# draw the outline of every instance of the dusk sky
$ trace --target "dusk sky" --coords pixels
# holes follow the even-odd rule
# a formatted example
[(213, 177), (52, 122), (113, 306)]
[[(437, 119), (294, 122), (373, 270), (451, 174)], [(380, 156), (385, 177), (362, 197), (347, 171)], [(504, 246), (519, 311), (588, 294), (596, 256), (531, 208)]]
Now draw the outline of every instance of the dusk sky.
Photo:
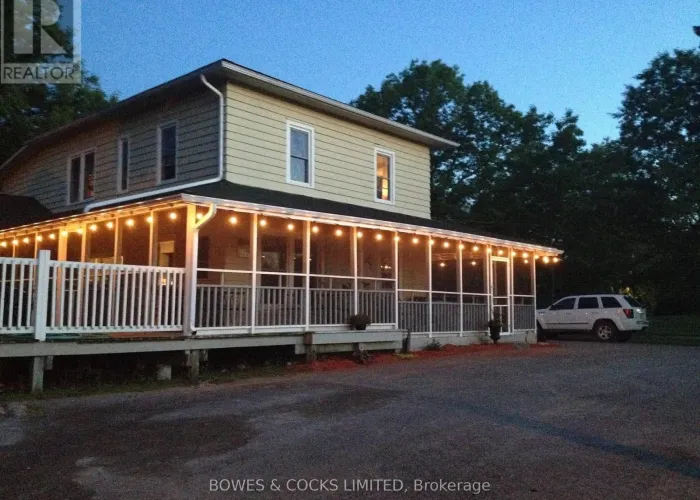
[(379, 85), (386, 75), (404, 69), (412, 59), (441, 60), (460, 67), (467, 81), (488, 80), (505, 100), (523, 110), (531, 105), (560, 115), (569, 107), (578, 115), (588, 143), (617, 135), (616, 121), (609, 115), (618, 108), (623, 90), (658, 52), (698, 46), (700, 39), (694, 35), (690, 26), (700, 23), (700, 3), (696, 0), (595, 1), (581, 2), (542, 0), (538, 2), (474, 1), (331, 1), (271, 0), (243, 1), (209, 0), (205, 2), (122, 0), (115, 2), (83, 1), (83, 56), (89, 70), (99, 75), (106, 90), (127, 97), (223, 57), (327, 96), (347, 102), (361, 93), (368, 84)]

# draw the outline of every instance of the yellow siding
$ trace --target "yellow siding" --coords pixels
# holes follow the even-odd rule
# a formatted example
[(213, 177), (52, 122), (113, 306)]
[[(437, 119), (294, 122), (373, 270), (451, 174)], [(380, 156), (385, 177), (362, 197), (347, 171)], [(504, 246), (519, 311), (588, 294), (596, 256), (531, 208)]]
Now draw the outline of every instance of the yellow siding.
[[(370, 207), (430, 218), (429, 148), (321, 113), (229, 83), (226, 89), (226, 163), (227, 179), (231, 182)], [(315, 131), (315, 180), (313, 188), (289, 184), (286, 179), (286, 140), (287, 120), (312, 126)], [(373, 201), (375, 184), (374, 157), (375, 148), (388, 149), (396, 154), (395, 168), (396, 186), (395, 205)]]

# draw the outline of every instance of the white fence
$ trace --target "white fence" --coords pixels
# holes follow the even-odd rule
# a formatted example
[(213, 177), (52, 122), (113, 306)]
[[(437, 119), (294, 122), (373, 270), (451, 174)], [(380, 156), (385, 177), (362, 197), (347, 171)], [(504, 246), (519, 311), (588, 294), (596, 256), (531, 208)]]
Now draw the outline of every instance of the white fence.
[(0, 334), (33, 333), (36, 339), (44, 340), (47, 333), (100, 333), (142, 331), (181, 331), (183, 327), (184, 291), (184, 269), (157, 267), (50, 261), (48, 252), (42, 251), (38, 259), (0, 258)]

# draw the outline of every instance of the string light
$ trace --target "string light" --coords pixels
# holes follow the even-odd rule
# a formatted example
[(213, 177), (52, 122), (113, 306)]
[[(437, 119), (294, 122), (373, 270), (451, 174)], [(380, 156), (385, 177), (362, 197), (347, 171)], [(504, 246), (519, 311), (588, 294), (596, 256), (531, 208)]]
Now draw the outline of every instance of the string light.
[(459, 247), (460, 250), (464, 250), (465, 249), (465, 245), (464, 244), (460, 244)]
[(445, 248), (449, 248), (450, 244), (448, 241), (446, 241), (443, 243), (443, 247)]
[(335, 232), (335, 236), (339, 237), (343, 235), (343, 231), (340, 229), (336, 229)]
[(478, 245), (474, 245), (472, 248), (473, 251), (475, 252), (479, 251), (479, 247)]
[(487, 253), (492, 253), (492, 248), (490, 247), (487, 248)]
[(237, 224), (238, 220), (236, 216), (231, 216), (229, 219), (229, 223), (233, 225)]
[(504, 251), (500, 249), (498, 251), (498, 255), (501, 256), (504, 254)]
[(28, 244), (30, 243), (30, 238), (26, 237), (23, 239), (23, 243)]
[(317, 234), (320, 232), (320, 228), (317, 226), (313, 226), (312, 229), (312, 233)]
[(177, 219), (177, 213), (175, 212), (170, 212), (169, 214), (169, 218), (174, 221), (175, 220)]
[(76, 230), (76, 233), (80, 235), (84, 234), (83, 233), (83, 229), (81, 228), (80, 228)]
[(111, 230), (114, 228), (114, 223), (112, 221), (108, 221), (106, 224), (106, 227)]
[(474, 266), (478, 265), (477, 264), (477, 262), (475, 261), (471, 261), (471, 265)]
[(1, 247), (5, 248), (7, 247), (7, 243), (6, 241), (2, 241), (0, 244)]
[(445, 267), (446, 265), (446, 263), (444, 262), (440, 262), (440, 267)]
[(412, 242), (414, 245), (419, 243), (419, 238), (417, 237), (413, 237), (412, 240)]
[(357, 232), (357, 237), (358, 239), (363, 237), (363, 233), (360, 231)]
[(293, 231), (294, 229), (294, 225), (293, 223), (289, 223), (287, 226), (287, 228), (289, 231)]
[(63, 230), (62, 229), (61, 234), (63, 237), (67, 237), (68, 236), (68, 232), (67, 230)]
[(135, 221), (134, 220), (130, 218), (125, 221), (125, 224), (129, 227), (133, 227), (135, 225)]
[(432, 247), (435, 243), (436, 242), (432, 239), (431, 238), (429, 242)]
[(96, 224), (92, 224), (90, 227), (90, 229), (92, 232), (96, 232), (98, 230), (98, 226)]
[(549, 259), (550, 261), (549, 257), (545, 256), (543, 259), (543, 261), (545, 264), (549, 263)]
[(517, 252), (513, 251), (511, 253), (512, 257), (517, 257)]
[(535, 255), (534, 258), (534, 260), (538, 260), (540, 257), (539, 255)]
[(268, 224), (266, 219), (262, 219), (259, 221), (259, 225), (262, 227), (266, 227), (267, 225)]
[(394, 241), (398, 242), (399, 240), (400, 242), (400, 238), (397, 234), (395, 237), (394, 235)]
[(560, 259), (558, 257), (554, 257), (553, 260), (554, 263), (558, 263)]
[(381, 241), (383, 239), (383, 235), (381, 233), (377, 233), (375, 236), (375, 238), (377, 241)]
[(36, 241), (41, 242), (43, 241), (43, 236), (39, 235), (38, 236), (37, 234)]
[(15, 238), (12, 242), (13, 247), (14, 246), (17, 246), (19, 243), (20, 242), (16, 239)]
[(50, 233), (49, 235), (49, 239), (54, 240), (56, 239), (56, 235), (54, 233)]
[(530, 255), (526, 252), (523, 252), (522, 257), (524, 258), (528, 258), (529, 256)]
[(200, 213), (196, 213), (196, 220), (201, 220), (204, 216), (204, 214)]
[(524, 259), (524, 263), (527, 264), (529, 263), (529, 260), (528, 259)]
[(146, 219), (146, 222), (149, 224), (153, 223), (153, 218), (152, 216), (148, 216)]

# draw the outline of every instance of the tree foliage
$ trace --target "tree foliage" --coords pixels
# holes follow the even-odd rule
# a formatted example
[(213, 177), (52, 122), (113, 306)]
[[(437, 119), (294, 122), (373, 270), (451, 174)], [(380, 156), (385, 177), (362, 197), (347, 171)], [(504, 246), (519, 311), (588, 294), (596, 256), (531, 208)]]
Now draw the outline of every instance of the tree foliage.
[(404, 71), (387, 76), (378, 89), (370, 86), (352, 104), (360, 108), (459, 142), (460, 147), (431, 153), (431, 201), (433, 217), (461, 221), (481, 230), (563, 248), (567, 256), (555, 283), (549, 273), (542, 273), (540, 294), (551, 298), (562, 293), (629, 290), (662, 310), (700, 311), (700, 291), (696, 291), (698, 250), (698, 239), (700, 152), (700, 56), (697, 49), (658, 55), (626, 90), (618, 118), (620, 122), (620, 139), (587, 146), (573, 110), (559, 117), (531, 108), (524, 112), (505, 102), (487, 82), (466, 83), (460, 69), (441, 62), (412, 61)]

